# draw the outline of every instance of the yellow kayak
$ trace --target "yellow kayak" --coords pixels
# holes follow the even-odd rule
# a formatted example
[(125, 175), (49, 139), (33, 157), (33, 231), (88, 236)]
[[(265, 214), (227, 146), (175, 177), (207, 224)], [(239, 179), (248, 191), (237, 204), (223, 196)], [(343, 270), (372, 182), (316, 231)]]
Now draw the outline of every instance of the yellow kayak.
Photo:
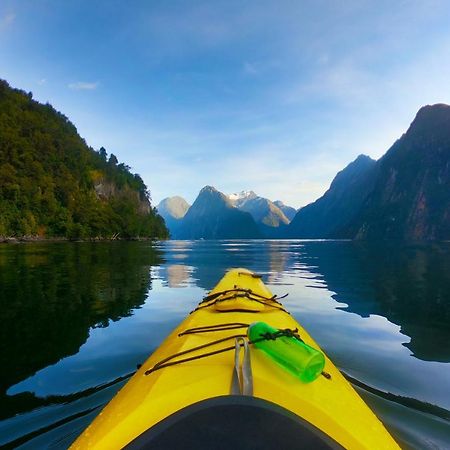
[[(159, 347), (73, 444), (73, 449), (139, 449), (300, 449), (304, 448), (325, 449), (398, 449), (399, 447), (383, 425), (334, 365), (309, 335), (290, 315), (257, 275), (245, 269), (232, 269)], [(280, 335), (288, 343), (293, 339), (320, 356), (325, 365), (316, 367), (315, 379), (305, 382), (264, 351), (265, 339), (273, 349)], [(247, 334), (255, 322), (263, 323), (278, 331), (264, 334), (258, 339), (248, 340)]]

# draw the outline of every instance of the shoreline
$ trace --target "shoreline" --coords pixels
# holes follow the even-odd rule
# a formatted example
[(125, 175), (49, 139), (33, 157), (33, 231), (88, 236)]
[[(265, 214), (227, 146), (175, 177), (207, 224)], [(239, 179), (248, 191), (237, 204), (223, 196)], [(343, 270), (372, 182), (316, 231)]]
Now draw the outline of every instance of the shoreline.
[(0, 236), (0, 244), (11, 244), (34, 243), (42, 243), (71, 242), (106, 242), (129, 241), (148, 241), (165, 240), (162, 238), (156, 237), (152, 238), (148, 237), (137, 237), (125, 238), (113, 237), (109, 238), (99, 237), (73, 239), (65, 237), (48, 237), (30, 236), (12, 237)]

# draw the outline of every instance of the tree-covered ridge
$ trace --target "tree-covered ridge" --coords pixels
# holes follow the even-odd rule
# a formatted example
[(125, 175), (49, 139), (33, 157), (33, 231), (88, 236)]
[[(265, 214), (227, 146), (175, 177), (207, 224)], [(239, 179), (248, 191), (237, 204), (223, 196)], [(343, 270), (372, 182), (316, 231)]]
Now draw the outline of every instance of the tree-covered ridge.
[(10, 87), (6, 81), (0, 80), (0, 236), (28, 236), (82, 238), (93, 237), (108, 238), (113, 236), (128, 237), (167, 237), (168, 233), (163, 220), (150, 205), (150, 194), (140, 176), (132, 173), (127, 165), (120, 163), (112, 153), (109, 157), (103, 147), (97, 153), (79, 136), (75, 127), (68, 119), (49, 104), (40, 104), (32, 99), (32, 95)]

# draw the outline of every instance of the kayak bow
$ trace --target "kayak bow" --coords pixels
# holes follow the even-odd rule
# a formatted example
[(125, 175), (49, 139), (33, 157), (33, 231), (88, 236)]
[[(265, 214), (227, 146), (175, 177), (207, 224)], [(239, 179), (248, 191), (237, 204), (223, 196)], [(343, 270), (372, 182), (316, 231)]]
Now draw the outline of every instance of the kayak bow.
[[(191, 448), (292, 449), (306, 448), (395, 449), (400, 448), (375, 415), (305, 330), (299, 325), (277, 300), (257, 275), (245, 269), (231, 269), (199, 305), (167, 338), (73, 444), (74, 449), (148, 448), (153, 449)], [(303, 352), (314, 354), (314, 365), (310, 364), (310, 374), (306, 378), (304, 370), (295, 377), (296, 366), (291, 358), (300, 358), (295, 346), (301, 346)], [(255, 322), (267, 330), (247, 339), (248, 327)]]

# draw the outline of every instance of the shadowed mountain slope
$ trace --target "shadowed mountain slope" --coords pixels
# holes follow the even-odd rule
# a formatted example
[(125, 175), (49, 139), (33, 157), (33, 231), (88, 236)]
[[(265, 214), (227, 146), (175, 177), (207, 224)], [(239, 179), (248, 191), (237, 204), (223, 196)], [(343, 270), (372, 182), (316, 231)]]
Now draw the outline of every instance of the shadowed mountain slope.
[(335, 237), (337, 231), (350, 222), (358, 214), (363, 203), (372, 189), (376, 174), (376, 162), (366, 155), (361, 155), (336, 175), (329, 188), (324, 195), (314, 202), (300, 209), (288, 227), (287, 233), (289, 237), (298, 238), (322, 238)]
[(350, 224), (340, 231), (342, 236), (360, 239), (388, 239), (439, 240), (450, 239), (450, 106), (442, 104), (430, 105), (420, 109), (408, 130), (377, 163), (377, 174), (373, 189), (364, 203), (363, 208)]
[(296, 215), (297, 211), (298, 210), (290, 206), (286, 205), (281, 201), (277, 200), (273, 202), (284, 214), (290, 223)]
[(234, 239), (257, 238), (262, 237), (260, 232), (255, 222), (250, 214), (240, 210), (233, 206), (230, 200), (222, 193), (218, 191), (212, 186), (206, 186), (200, 192), (198, 196), (182, 220), (178, 235), (182, 239)]

